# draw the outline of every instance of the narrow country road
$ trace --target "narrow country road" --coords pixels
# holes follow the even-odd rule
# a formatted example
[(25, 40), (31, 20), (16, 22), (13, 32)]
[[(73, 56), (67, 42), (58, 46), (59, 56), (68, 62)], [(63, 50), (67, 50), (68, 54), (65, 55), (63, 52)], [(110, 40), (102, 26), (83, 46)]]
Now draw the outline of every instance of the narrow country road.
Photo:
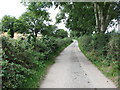
[(70, 45), (62, 52), (61, 53), (56, 59), (55, 64), (52, 65), (48, 71), (46, 77), (45, 75), (45, 79), (42, 82), (40, 86), (40, 88), (116, 88), (116, 86), (100, 72), (93, 64), (89, 61), (88, 60), (79, 49), (78, 44), (78, 43), (75, 39), (74, 42)]

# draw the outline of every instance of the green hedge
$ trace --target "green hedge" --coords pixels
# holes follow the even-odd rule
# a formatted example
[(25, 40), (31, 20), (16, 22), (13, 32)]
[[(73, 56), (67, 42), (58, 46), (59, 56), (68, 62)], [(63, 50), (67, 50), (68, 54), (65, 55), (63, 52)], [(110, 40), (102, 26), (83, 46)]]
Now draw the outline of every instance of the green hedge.
[(79, 38), (78, 40), (80, 49), (82, 50), (84, 54), (88, 57), (88, 59), (92, 61), (92, 63), (94, 63), (102, 72), (116, 83), (117, 86), (118, 84), (118, 78), (120, 69), (119, 64), (120, 58), (119, 54), (120, 56), (120, 34), (96, 34), (92, 35), (84, 35), (84, 36)]
[(68, 38), (61, 39), (57, 39), (53, 37), (48, 37), (46, 36), (42, 38), (36, 38), (38, 39), (32, 38), (30, 39), (29, 37), (24, 39), (22, 38), (17, 40), (6, 37), (2, 37), (2, 50), (3, 48), (2, 57), (2, 63), (1, 61), (2, 67), (2, 87), (3, 89), (10, 88), (18, 88), (23, 86), (23, 84), (27, 83), (28, 77), (32, 80), (34, 78), (35, 74), (38, 74), (38, 71), (43, 70), (41, 69), (45, 68), (45, 62), (50, 60), (52, 56), (52, 55), (56, 53), (56, 52), (62, 48), (67, 46), (68, 45), (72, 42), (72, 40)]
[(79, 41), (80, 43), (81, 41), (81, 46), (83, 50), (83, 51), (87, 51), (91, 50), (92, 46), (91, 47), (92, 37), (91, 35), (87, 36), (89, 35), (85, 35), (83, 36), (78, 39)]

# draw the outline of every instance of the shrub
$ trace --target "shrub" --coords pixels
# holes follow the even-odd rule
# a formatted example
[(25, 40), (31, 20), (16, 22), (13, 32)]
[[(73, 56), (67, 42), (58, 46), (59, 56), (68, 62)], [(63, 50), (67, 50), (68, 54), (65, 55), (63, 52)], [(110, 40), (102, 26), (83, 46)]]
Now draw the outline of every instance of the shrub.
[(119, 57), (120, 53), (120, 34), (115, 34), (117, 35), (112, 35), (109, 42), (107, 46), (109, 49), (108, 48), (108, 53), (107, 54), (109, 58), (110, 56), (112, 60), (120, 60), (120, 55)]
[(71, 31), (70, 33), (70, 37), (75, 38), (76, 37), (78, 38), (83, 35), (82, 34), (80, 31)]
[(2, 50), (3, 48), (2, 57), (2, 71), (3, 87), (4, 89), (11, 88), (17, 88), (22, 87), (23, 83), (26, 83), (28, 76), (31, 80), (33, 75), (34, 76), (39, 71), (43, 68), (45, 67), (45, 61), (49, 60), (51, 56), (53, 56), (59, 49), (68, 45), (72, 42), (72, 40), (67, 38), (61, 39), (57, 39), (54, 37), (50, 37), (44, 36), (46, 37), (40, 38), (35, 39), (33, 38), (17, 39), (17, 40), (10, 38), (6, 37), (2, 37)]
[(54, 35), (55, 37), (62, 38), (68, 37), (68, 35), (67, 31), (63, 30), (64, 29), (60, 29), (56, 31)]
[(91, 44), (94, 49), (99, 50), (103, 49), (105, 47), (109, 40), (110, 36), (111, 35), (105, 34), (94, 34), (93, 37)]
[[(120, 63), (119, 64), (120, 56), (119, 58), (120, 52), (120, 34), (95, 34), (92, 36), (84, 36), (78, 39), (79, 43), (79, 45), (84, 54), (88, 57), (88, 59), (92, 61), (92, 63), (94, 63), (101, 71), (115, 82), (118, 82), (117, 79), (120, 81), (119, 75), (118, 75), (120, 72), (119, 73), (120, 69), (119, 65)], [(118, 84), (120, 83), (115, 83)]]
[(6, 61), (3, 61), (2, 64), (2, 74), (3, 72), (2, 81), (2, 85), (3, 87), (1, 88), (16, 88), (21, 86), (23, 82), (24, 83), (27, 81), (25, 79), (26, 77), (31, 75), (35, 73), (30, 70), (25, 68), (18, 64), (13, 63), (9, 63), (6, 59)]
[(7, 33), (9, 37), (10, 36), (12, 39), (14, 36), (14, 30), (13, 29), (9, 29)]
[(91, 45), (92, 37), (91, 35), (85, 35), (83, 36), (78, 39), (80, 43), (81, 48), (85, 51), (90, 51), (92, 47)]

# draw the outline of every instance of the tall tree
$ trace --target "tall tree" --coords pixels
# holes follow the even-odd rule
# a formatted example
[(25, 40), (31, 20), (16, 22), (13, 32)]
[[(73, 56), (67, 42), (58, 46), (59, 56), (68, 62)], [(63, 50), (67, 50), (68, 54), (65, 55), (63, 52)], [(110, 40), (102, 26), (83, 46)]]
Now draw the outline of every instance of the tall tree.
[(14, 23), (14, 31), (16, 32), (23, 33), (27, 33), (28, 32), (27, 29), (28, 27), (26, 23), (21, 19), (16, 19)]
[(26, 22), (29, 28), (28, 27), (29, 30), (27, 31), (33, 32), (31, 33), (37, 37), (38, 32), (41, 32), (44, 28), (45, 26), (46, 28), (46, 22), (50, 21), (48, 12), (47, 12), (45, 8), (47, 7), (47, 4), (45, 3), (40, 3), (42, 2), (37, 3), (35, 2), (31, 2), (33, 3), (29, 3), (28, 6), (28, 11), (23, 14), (20, 18)]
[[(71, 3), (60, 4), (60, 7), (63, 7), (61, 8), (61, 12), (57, 17), (57, 22), (59, 23), (61, 19), (67, 20), (66, 21), (66, 27), (73, 31), (80, 32), (81, 34), (82, 35), (86, 33), (92, 33), (95, 29), (94, 30), (95, 26), (95, 22), (93, 21), (95, 21), (94, 14), (93, 10), (94, 12), (94, 10), (91, 4), (92, 3), (85, 3), (81, 2), (83, 3), (75, 3), (69, 4)], [(65, 16), (69, 15), (68, 16), (68, 17)]]
[(14, 36), (14, 23), (16, 19), (17, 18), (7, 15), (6, 15), (2, 18), (1, 23), (2, 21), (2, 31), (4, 32), (8, 32), (11, 38), (15, 37)]
[(108, 26), (112, 19), (116, 19), (118, 15), (118, 13), (115, 8), (117, 5), (116, 3), (112, 2), (113, 3), (109, 2), (96, 2), (92, 3), (94, 4), (94, 10), (96, 21), (96, 30), (100, 33), (105, 33), (105, 31), (106, 31)]
[(49, 25), (45, 27), (44, 28), (41, 32), (42, 35), (53, 36), (55, 31), (57, 30), (57, 26), (55, 25)]
[(31, 33), (37, 37), (38, 32), (39, 32), (43, 29), (44, 28), (42, 27), (46, 25), (42, 22), (44, 22), (44, 18), (41, 17), (43, 16), (39, 16), (39, 18), (37, 17), (36, 16), (34, 13), (29, 11), (30, 12), (26, 12), (19, 18), (22, 19), (25, 23), (26, 21), (27, 27), (28, 25), (28, 30), (27, 31)]
[(17, 18), (7, 15), (5, 15), (2, 19), (1, 21), (2, 25), (2, 30), (3, 32), (7, 32), (9, 29), (13, 28), (12, 25), (15, 21), (16, 19)]
[[(116, 2), (111, 2), (113, 3), (107, 2), (102, 2), (86, 3), (82, 2), (78, 3), (74, 2), (72, 3), (56, 3), (56, 6), (59, 6), (61, 10), (61, 12), (57, 17), (57, 23), (58, 23), (63, 20), (66, 20), (66, 27), (69, 28), (69, 29), (74, 31), (75, 30), (81, 32), (81, 34), (92, 33), (93, 33), (94, 30), (97, 33), (106, 33), (104, 32), (108, 29), (107, 28), (111, 21), (112, 20), (117, 18), (118, 13), (115, 8), (117, 7)], [(68, 14), (68, 16), (67, 18), (65, 14)]]

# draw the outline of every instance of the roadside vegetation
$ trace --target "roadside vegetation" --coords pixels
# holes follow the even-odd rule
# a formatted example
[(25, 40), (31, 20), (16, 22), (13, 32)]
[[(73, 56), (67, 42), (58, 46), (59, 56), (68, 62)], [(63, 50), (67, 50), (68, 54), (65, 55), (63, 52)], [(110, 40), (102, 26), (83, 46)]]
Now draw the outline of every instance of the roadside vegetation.
[(110, 31), (110, 27), (117, 26), (120, 19), (119, 15), (120, 7), (119, 9), (120, 2), (88, 2), (90, 3), (82, 2), (74, 2), (70, 3), (61, 3), (59, 4), (61, 8), (61, 14), (60, 12), (56, 18), (58, 24), (59, 23), (63, 20), (67, 21), (66, 22), (66, 27), (70, 29), (70, 34), (71, 38), (77, 39), (79, 43), (79, 46), (82, 51), (92, 63), (96, 65), (107, 77), (114, 81), (117, 86), (119, 87), (120, 85), (120, 68), (119, 64), (120, 58), (120, 35), (119, 31)]
[[(57, 55), (66, 47), (71, 43), (72, 43), (72, 39), (68, 38), (68, 34), (65, 30), (61, 29), (58, 29), (56, 25), (52, 25), (48, 23), (52, 20), (49, 19), (49, 13), (44, 8), (52, 6), (52, 3), (44, 3), (38, 2), (40, 3), (26, 3), (27, 7), (28, 7), (26, 12), (21, 15), (18, 19), (14, 17), (9, 15), (5, 15), (2, 19), (0, 24), (1, 26), (0, 30), (2, 31), (2, 36), (1, 34), (0, 39), (2, 42), (2, 51), (1, 56), (2, 60), (0, 62), (0, 66), (2, 66), (2, 69), (0, 75), (2, 78), (2, 89), (15, 88), (13, 89), (20, 88), (39, 88), (40, 84), (41, 81), (46, 73), (47, 68), (54, 63), (54, 60)], [(15, 37), (17, 36), (14, 35), (19, 34), (20, 36)]]
[[(17, 87), (26, 88), (32, 88), (39, 87), (39, 84), (40, 80), (41, 80), (45, 73), (45, 70), (50, 63), (51, 65), (54, 61), (54, 57), (58, 55), (55, 53), (58, 53), (59, 54), (62, 50), (72, 42), (72, 40), (67, 38), (61, 39), (57, 39), (54, 37), (47, 37), (37, 38), (35, 41), (33, 38), (29, 40), (27, 38), (23, 40), (19, 39), (15, 40), (10, 38), (4, 37), (2, 39), (2, 50), (3, 48), (2, 57), (3, 61), (2, 62), (2, 74), (3, 74), (2, 78), (3, 88), (19, 88)], [(36, 86), (37, 84), (38, 86)]]
[(111, 35), (109, 34), (104, 34), (100, 35), (94, 34), (96, 35), (84, 35), (84, 36), (79, 38), (78, 40), (79, 44), (79, 46), (82, 51), (90, 61), (94, 64), (109, 78), (118, 86), (119, 82), (118, 80), (120, 80), (119, 77), (120, 69), (119, 64), (120, 56), (119, 58), (120, 53), (119, 48), (120, 50), (120, 34)]
[[(51, 20), (50, 15), (47, 11), (47, 9), (53, 6), (53, 2), (35, 2), (27, 3), (27, 2), (23, 4), (27, 6), (27, 11), (18, 18), (9, 15), (5, 15), (2, 19), (0, 23), (0, 30), (4, 33), (6, 32), (8, 36), (1, 36), (0, 38), (2, 42), (2, 51), (0, 64), (2, 68), (0, 75), (2, 78), (2, 89), (13, 88), (34, 88), (39, 87), (40, 80), (44, 77), (47, 67), (54, 63), (54, 58), (66, 47), (72, 42), (72, 39), (77, 39), (79, 43), (79, 46), (82, 51), (88, 58), (93, 63), (108, 77), (112, 80), (119, 86), (120, 77), (119, 74), (120, 69), (119, 64), (120, 56), (119, 58), (120, 52), (120, 34), (117, 32), (111, 32), (107, 29), (116, 25), (118, 25), (119, 15), (120, 7), (119, 9), (120, 2), (91, 2), (87, 3), (83, 2), (64, 2), (58, 3), (60, 2), (54, 2), (55, 8), (58, 8), (62, 11), (58, 13), (56, 19), (56, 23), (53, 25), (50, 24)], [(69, 29), (70, 36), (68, 32), (62, 29), (57, 29), (57, 24), (62, 23), (60, 22), (65, 22), (66, 27)], [(14, 39), (16, 33), (20, 34), (21, 36), (15, 39)]]

